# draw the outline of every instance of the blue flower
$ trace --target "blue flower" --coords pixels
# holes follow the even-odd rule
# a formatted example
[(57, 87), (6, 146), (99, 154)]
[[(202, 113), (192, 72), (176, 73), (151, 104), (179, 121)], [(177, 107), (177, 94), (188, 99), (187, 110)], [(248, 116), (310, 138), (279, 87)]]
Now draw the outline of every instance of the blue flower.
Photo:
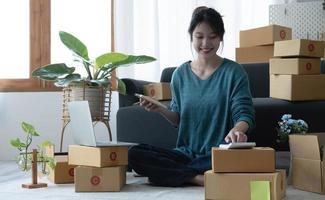
[(293, 133), (298, 134), (305, 134), (308, 130), (308, 125), (304, 120), (300, 119), (296, 120), (297, 119), (292, 119), (292, 115), (290, 114), (284, 114), (281, 119), (281, 120), (283, 120), (278, 122), (279, 128), (277, 128), (279, 139), (278, 141), (283, 142), (288, 140), (288, 135)]

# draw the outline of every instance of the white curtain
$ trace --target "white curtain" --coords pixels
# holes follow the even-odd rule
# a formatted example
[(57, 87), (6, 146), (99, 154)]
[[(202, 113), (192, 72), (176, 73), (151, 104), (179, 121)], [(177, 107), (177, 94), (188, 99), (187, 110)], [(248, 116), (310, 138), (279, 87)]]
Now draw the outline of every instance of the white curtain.
[(239, 31), (261, 26), (265, 26), (269, 24), (269, 14), (268, 9), (270, 5), (274, 4), (285, 3), (285, 0), (188, 0), (116, 0), (116, 51), (131, 54), (139, 55), (143, 54), (152, 56), (158, 59), (156, 62), (119, 69), (118, 74), (119, 78), (132, 78), (150, 81), (159, 82), (162, 69), (168, 67), (177, 66), (189, 60), (193, 60), (193, 56), (191, 50), (190, 38), (187, 29), (189, 25), (193, 9), (202, 5), (215, 8), (223, 17), (226, 32), (224, 38), (224, 47), (221, 56), (235, 60), (235, 49), (239, 44)]

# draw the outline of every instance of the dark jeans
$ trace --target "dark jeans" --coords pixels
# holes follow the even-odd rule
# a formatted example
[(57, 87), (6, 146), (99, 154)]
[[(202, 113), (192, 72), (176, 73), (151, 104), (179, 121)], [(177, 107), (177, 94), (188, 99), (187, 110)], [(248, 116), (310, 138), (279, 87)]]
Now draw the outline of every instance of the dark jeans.
[(202, 156), (192, 159), (185, 154), (177, 150), (170, 149), (166, 149), (144, 144), (133, 146), (129, 149), (129, 166), (137, 173), (144, 176), (147, 176), (152, 184), (162, 186), (174, 186), (172, 187), (180, 186), (188, 182), (196, 176), (196, 175), (201, 174), (210, 169), (211, 169), (211, 155)]

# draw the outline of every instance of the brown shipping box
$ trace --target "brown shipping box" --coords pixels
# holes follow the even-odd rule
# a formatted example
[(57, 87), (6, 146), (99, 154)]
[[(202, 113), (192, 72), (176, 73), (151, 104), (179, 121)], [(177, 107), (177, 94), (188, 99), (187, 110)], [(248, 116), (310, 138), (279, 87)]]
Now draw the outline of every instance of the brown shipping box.
[(262, 46), (248, 47), (244, 47), (236, 48), (236, 62), (241, 63), (239, 64), (250, 63), (268, 63), (270, 58), (272, 58), (274, 53), (274, 46), (272, 45), (268, 46)]
[(128, 163), (128, 147), (126, 146), (119, 146), (99, 147), (95, 147), (76, 145), (69, 145), (69, 164), (86, 166), (101, 167), (116, 166), (127, 165)]
[(236, 200), (238, 199), (243, 200), (250, 200), (251, 198), (250, 181), (270, 181), (270, 200), (281, 200), (285, 195), (286, 185), (286, 179), (284, 170), (271, 173), (215, 173), (211, 170), (205, 172), (204, 176), (205, 194), (205, 199), (210, 200), (219, 200), (223, 199)]
[(161, 82), (163, 83), (156, 83), (148, 84), (143, 86), (144, 94), (153, 98), (157, 100), (170, 100), (171, 98), (170, 83), (165, 83)]
[(275, 172), (275, 154), (274, 149), (267, 147), (258, 147), (250, 149), (224, 149), (213, 147), (212, 150), (212, 168), (213, 172)]
[(75, 168), (75, 192), (115, 192), (120, 191), (122, 187), (126, 184), (126, 173), (125, 166), (111, 167), (107, 167), (103, 168), (91, 167), (79, 166)]
[(325, 100), (325, 75), (278, 75), (270, 74), (270, 97), (287, 100), (293, 101), (316, 100)]
[(305, 135), (289, 135), (289, 141), (290, 149), (292, 160), (291, 166), (292, 174), (292, 184), (295, 188), (307, 191), (325, 194), (325, 165), (324, 161), (325, 157), (325, 151), (324, 147), (325, 143), (325, 133), (312, 133)]
[(269, 69), (270, 74), (297, 74), (295, 75), (304, 74), (320, 74), (321, 72), (321, 60), (318, 58), (272, 58), (274, 59), (270, 59), (270, 71)]
[(292, 30), (291, 28), (277, 25), (268, 25), (270, 26), (266, 26), (247, 30), (241, 31), (240, 32), (240, 47), (247, 47), (265, 45), (269, 45), (274, 44), (275, 41), (290, 40), (292, 39)]
[(274, 43), (274, 57), (300, 57), (298, 56), (307, 57), (316, 57), (320, 58), (324, 56), (324, 52), (325, 42), (323, 41), (318, 41), (303, 39), (297, 39), (293, 40), (279, 41)]
[(46, 149), (46, 154), (51, 157), (56, 161), (56, 165), (54, 169), (53, 169), (48, 166), (47, 167), (49, 171), (48, 179), (54, 183), (56, 184), (73, 183), (74, 183), (74, 171), (75, 165), (69, 165), (68, 162), (68, 153), (66, 152), (55, 153), (54, 146), (52, 145), (47, 148)]

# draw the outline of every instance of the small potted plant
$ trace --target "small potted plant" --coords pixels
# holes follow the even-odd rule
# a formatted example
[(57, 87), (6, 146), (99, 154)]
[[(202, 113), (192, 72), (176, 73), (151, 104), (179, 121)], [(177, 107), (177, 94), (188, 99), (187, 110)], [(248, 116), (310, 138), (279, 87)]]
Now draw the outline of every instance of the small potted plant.
[(290, 114), (284, 114), (281, 119), (282, 120), (278, 122), (278, 126), (280, 126), (277, 128), (278, 136), (278, 140), (276, 140), (280, 143), (288, 142), (289, 134), (306, 134), (308, 130), (308, 125), (304, 120), (300, 119), (292, 119), (292, 115)]
[[(31, 169), (32, 163), (32, 156), (31, 151), (29, 148), (32, 143), (33, 137), (35, 137), (39, 136), (39, 134), (31, 124), (24, 122), (22, 122), (21, 126), (23, 130), (26, 134), (25, 141), (22, 141), (18, 138), (10, 140), (11, 145), (19, 150), (19, 154), (16, 158), (16, 161), (18, 165), (18, 168), (23, 171), (28, 171)], [(37, 148), (37, 162), (41, 173), (45, 175), (48, 175), (48, 171), (46, 167), (45, 168), (46, 164), (53, 169), (55, 166), (55, 162), (53, 158), (46, 155), (45, 150), (46, 147), (53, 144), (49, 141), (45, 141), (38, 145)]]

